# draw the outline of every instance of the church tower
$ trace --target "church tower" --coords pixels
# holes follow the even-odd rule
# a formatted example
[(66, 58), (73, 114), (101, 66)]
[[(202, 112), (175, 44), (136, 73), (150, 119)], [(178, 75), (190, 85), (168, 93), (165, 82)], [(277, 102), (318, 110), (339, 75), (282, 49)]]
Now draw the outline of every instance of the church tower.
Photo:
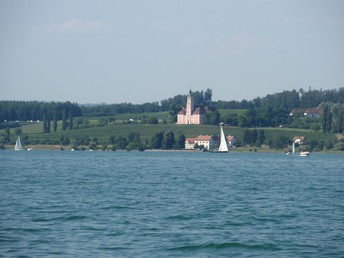
[(192, 113), (194, 109), (194, 102), (192, 94), (192, 91), (190, 90), (188, 95), (187, 96), (186, 113), (187, 124), (193, 123), (192, 122)]

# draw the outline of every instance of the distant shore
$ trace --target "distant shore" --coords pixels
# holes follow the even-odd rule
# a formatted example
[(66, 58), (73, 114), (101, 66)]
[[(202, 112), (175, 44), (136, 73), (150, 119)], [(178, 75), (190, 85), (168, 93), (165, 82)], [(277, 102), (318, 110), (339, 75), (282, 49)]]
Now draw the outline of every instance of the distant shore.
[[(238, 147), (232, 148), (228, 152), (243, 153), (285, 153), (289, 150), (285, 149), (280, 150), (272, 149), (267, 146), (259, 147), (255, 147), (246, 146), (242, 147)], [(65, 151), (71, 151), (74, 149), (70, 146), (56, 145), (50, 145), (30, 145), (24, 146), (24, 150), (32, 150), (30, 151), (39, 150)], [(173, 149), (169, 150), (161, 149), (146, 149), (143, 151), (150, 152), (172, 152), (199, 153), (203, 152), (199, 150), (189, 150), (179, 149), (181, 150)], [(320, 151), (314, 151), (311, 153), (327, 153), (344, 154), (344, 152), (340, 151), (326, 150)], [(81, 146), (81, 148), (75, 151), (91, 151), (90, 150), (87, 146)], [(11, 145), (5, 145), (5, 150), (13, 150), (15, 146)], [(131, 152), (124, 149), (118, 149), (112, 152), (120, 152)], [(112, 151), (107, 149), (103, 150), (100, 148), (92, 151)], [(136, 152), (139, 150), (130, 150)]]

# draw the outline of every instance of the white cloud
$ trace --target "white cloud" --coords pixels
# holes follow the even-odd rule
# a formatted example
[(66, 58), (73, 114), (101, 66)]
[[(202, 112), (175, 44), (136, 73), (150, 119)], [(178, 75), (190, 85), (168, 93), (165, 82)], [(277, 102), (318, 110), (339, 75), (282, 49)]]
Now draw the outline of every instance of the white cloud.
[(32, 32), (36, 34), (40, 34), (61, 33), (73, 33), (77, 32), (78, 33), (101, 32), (109, 32), (111, 31), (110, 27), (103, 23), (104, 22), (96, 21), (86, 21), (81, 19), (75, 18), (73, 18), (67, 21), (55, 24), (40, 25), (32, 28)]

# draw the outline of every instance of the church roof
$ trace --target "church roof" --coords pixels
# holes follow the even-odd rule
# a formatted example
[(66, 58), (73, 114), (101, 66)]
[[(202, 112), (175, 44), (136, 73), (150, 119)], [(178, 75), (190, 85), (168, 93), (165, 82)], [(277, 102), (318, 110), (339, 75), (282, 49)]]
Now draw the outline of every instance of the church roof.
[(177, 113), (180, 114), (185, 114), (186, 111), (185, 108), (183, 108)]

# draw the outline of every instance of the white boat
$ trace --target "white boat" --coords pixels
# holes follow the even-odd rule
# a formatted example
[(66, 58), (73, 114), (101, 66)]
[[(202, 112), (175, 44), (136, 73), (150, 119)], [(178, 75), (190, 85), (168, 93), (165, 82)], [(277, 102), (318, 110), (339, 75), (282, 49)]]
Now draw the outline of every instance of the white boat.
[(311, 155), (310, 154), (310, 152), (308, 151), (301, 151), (300, 154), (300, 156), (304, 156), (303, 157)]
[(20, 137), (21, 136), (18, 136), (14, 149), (16, 151), (24, 150), (23, 149), (21, 142)]
[(223, 131), (222, 124), (220, 124), (220, 144), (218, 150), (214, 150), (211, 152), (220, 153), (228, 153), (228, 148), (226, 138)]

